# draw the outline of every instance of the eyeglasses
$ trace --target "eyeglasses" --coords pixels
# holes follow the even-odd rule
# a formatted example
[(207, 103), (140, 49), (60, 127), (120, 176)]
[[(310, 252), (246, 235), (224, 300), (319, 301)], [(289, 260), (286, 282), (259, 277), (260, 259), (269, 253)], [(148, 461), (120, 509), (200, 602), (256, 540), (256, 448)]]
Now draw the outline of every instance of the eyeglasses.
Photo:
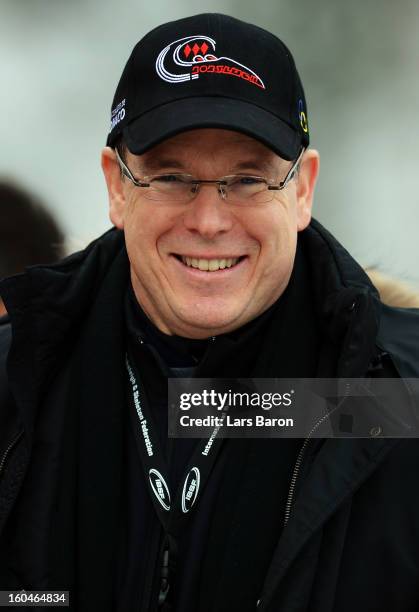
[(277, 184), (272, 180), (261, 176), (245, 175), (230, 175), (212, 180), (200, 180), (189, 174), (181, 173), (169, 173), (142, 177), (142, 179), (136, 179), (123, 161), (117, 149), (115, 149), (116, 157), (122, 174), (128, 178), (135, 186), (148, 189), (143, 193), (145, 197), (151, 200), (170, 203), (175, 202), (182, 202), (186, 203), (192, 201), (197, 194), (201, 185), (216, 184), (220, 197), (232, 204), (250, 205), (267, 203), (273, 200), (274, 192), (284, 189), (294, 177), (305, 149), (303, 147), (283, 181)]

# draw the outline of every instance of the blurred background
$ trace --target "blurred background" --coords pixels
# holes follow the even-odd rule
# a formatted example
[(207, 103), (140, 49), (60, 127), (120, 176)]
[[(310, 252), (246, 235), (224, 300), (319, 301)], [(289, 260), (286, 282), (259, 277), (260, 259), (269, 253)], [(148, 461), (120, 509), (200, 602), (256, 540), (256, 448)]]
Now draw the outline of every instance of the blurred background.
[(354, 0), (350, 2), (326, 0), (228, 0), (211, 2), (180, 0), (176, 3), (103, 0), (0, 0), (0, 60), (1, 82), (0, 111), (0, 179), (10, 179), (37, 194), (54, 214), (67, 237), (67, 251), (78, 250), (111, 226), (107, 214), (107, 196), (99, 163), (100, 153), (108, 131), (110, 108), (116, 85), (132, 47), (148, 30), (166, 21), (205, 11), (224, 12), (264, 27), (279, 35), (292, 50), (306, 91), (312, 144), (321, 153), (321, 176), (316, 195), (314, 216), (330, 229), (363, 266), (371, 265), (419, 285), (419, 154), (416, 142), (419, 135), (419, 3), (415, 0)]

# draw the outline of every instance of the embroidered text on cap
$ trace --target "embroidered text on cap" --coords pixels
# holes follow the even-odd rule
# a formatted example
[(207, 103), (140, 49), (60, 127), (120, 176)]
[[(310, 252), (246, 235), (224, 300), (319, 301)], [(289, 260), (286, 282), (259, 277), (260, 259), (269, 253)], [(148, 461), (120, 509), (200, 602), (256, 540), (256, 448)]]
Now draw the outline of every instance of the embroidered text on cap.
[[(170, 83), (179, 83), (196, 79), (205, 74), (215, 74), (233, 76), (240, 78), (265, 90), (264, 82), (253, 70), (233, 59), (225, 56), (217, 57), (215, 53), (216, 41), (209, 37), (202, 35), (185, 37), (172, 42), (163, 49), (159, 54), (156, 61), (156, 70), (160, 78)], [(176, 66), (190, 69), (186, 72), (170, 72), (169, 70), (176, 70)]]

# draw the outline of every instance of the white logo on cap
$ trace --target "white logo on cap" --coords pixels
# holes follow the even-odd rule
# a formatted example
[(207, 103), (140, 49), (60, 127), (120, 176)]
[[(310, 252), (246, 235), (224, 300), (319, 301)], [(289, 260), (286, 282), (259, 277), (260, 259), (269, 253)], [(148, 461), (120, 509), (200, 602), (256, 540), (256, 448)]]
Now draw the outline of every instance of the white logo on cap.
[[(156, 61), (156, 71), (160, 78), (169, 83), (180, 83), (196, 79), (205, 74), (221, 74), (240, 78), (265, 90), (264, 82), (253, 70), (231, 58), (222, 56), (218, 58), (215, 54), (216, 41), (208, 36), (198, 35), (179, 39), (166, 46), (159, 54)], [(164, 65), (168, 63), (167, 56), (172, 49), (172, 60), (175, 65), (188, 70), (177, 74), (169, 71)]]
[(111, 118), (110, 133), (116, 126), (116, 125), (125, 118), (126, 111), (125, 108), (126, 99), (123, 99), (111, 112)]

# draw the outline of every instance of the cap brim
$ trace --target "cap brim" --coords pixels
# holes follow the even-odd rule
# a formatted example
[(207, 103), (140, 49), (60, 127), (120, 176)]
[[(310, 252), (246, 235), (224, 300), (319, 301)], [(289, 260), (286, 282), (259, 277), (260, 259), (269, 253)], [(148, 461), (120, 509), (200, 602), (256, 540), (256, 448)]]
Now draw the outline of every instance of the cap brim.
[(207, 128), (217, 128), (238, 131), (258, 140), (286, 160), (294, 160), (298, 155), (301, 145), (301, 136), (289, 125), (271, 113), (255, 105), (236, 99), (217, 97), (191, 97), (171, 102), (147, 112), (134, 120), (123, 129), (123, 135), (128, 149), (134, 154), (140, 155), (161, 142), (182, 132), (194, 129)]

